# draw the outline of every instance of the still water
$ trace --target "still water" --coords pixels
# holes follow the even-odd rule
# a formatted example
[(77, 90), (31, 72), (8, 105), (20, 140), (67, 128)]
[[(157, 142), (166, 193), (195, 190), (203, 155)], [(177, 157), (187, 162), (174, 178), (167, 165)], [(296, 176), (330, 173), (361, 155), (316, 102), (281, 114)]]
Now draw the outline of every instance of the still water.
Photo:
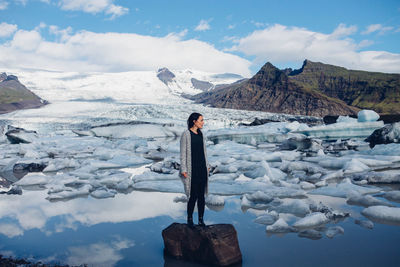
[[(67, 201), (51, 202), (45, 199), (47, 191), (25, 190), (23, 195), (10, 196), (0, 195), (0, 254), (37, 261), (75, 265), (86, 263), (91, 266), (200, 266), (175, 261), (164, 257), (161, 231), (173, 222), (185, 222), (186, 203), (175, 203), (173, 199), (181, 194), (169, 193), (133, 191), (126, 194), (118, 194), (111, 199), (78, 198)], [(354, 223), (354, 218), (358, 217), (361, 208), (355, 207), (351, 210), (352, 216), (338, 223), (345, 231), (343, 235), (338, 235), (331, 239), (324, 236), (317, 241), (299, 237), (295, 232), (280, 236), (267, 234), (264, 225), (254, 223), (257, 214), (255, 210), (242, 211), (239, 197), (232, 196), (225, 199), (225, 206), (221, 209), (206, 209), (206, 224), (223, 223), (230, 223), (234, 225), (238, 233), (239, 244), (243, 255), (243, 262), (240, 266), (399, 266), (400, 258), (398, 247), (400, 240), (400, 227), (376, 223), (372, 230), (360, 227)], [(325, 197), (324, 201), (330, 201), (340, 207), (345, 207), (343, 199)]]

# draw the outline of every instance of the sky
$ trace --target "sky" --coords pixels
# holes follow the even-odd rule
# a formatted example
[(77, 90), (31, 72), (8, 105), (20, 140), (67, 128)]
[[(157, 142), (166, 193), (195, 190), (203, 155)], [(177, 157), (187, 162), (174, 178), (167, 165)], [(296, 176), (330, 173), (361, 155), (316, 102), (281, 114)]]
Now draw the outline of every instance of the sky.
[(39, 69), (57, 71), (104, 72), (145, 71), (166, 67), (172, 70), (190, 69), (220, 73), (235, 73), (247, 77), (254, 75), (267, 61), (280, 68), (300, 68), (305, 59), (336, 65), (352, 69), (394, 73), (400, 73), (400, 0), (329, 1), (249, 0), (245, 1), (227, 0), (205, 0), (201, 1), (167, 0), (160, 1), (145, 0), (0, 0), (0, 71), (11, 69)]

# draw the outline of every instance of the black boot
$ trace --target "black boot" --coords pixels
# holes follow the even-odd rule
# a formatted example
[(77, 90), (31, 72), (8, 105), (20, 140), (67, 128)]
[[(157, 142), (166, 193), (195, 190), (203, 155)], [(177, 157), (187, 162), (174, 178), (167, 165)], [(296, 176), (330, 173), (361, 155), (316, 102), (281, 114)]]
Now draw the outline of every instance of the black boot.
[(187, 220), (187, 225), (191, 228), (195, 227), (194, 226), (193, 219), (192, 217), (188, 217)]
[(198, 224), (200, 226), (205, 227), (206, 226), (204, 222), (202, 217), (199, 217)]

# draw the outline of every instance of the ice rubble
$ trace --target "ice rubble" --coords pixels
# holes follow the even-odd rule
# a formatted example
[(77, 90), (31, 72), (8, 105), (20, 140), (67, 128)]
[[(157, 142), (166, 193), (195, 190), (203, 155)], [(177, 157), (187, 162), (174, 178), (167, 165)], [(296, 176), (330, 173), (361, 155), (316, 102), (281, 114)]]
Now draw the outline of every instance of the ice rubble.
[(394, 205), (388, 202), (381, 200), (370, 195), (364, 195), (366, 196), (360, 195), (352, 195), (347, 201), (348, 204), (351, 205), (356, 205), (366, 207), (375, 206), (379, 206), (379, 205), (383, 206), (394, 207)]
[(380, 193), (382, 191), (378, 188), (374, 187), (369, 187), (359, 186), (354, 184), (347, 178), (346, 178), (341, 182), (336, 185), (330, 185), (323, 187), (318, 188), (309, 192), (311, 194), (320, 195), (324, 195), (336, 197), (346, 198), (352, 195)]

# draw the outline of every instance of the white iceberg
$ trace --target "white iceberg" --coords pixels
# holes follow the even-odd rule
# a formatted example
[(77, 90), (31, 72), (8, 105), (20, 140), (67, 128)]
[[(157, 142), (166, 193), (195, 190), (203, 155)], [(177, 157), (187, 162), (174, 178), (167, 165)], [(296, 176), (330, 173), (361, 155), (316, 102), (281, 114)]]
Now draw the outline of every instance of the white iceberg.
[(316, 227), (320, 225), (325, 224), (329, 222), (329, 220), (324, 213), (319, 212), (315, 212), (310, 214), (305, 217), (300, 219), (293, 224), (293, 227), (298, 228), (296, 229), (312, 228)]
[(281, 218), (279, 218), (276, 222), (271, 225), (266, 226), (266, 231), (269, 233), (286, 233), (293, 232), (294, 230), (293, 228), (286, 223), (286, 221)]
[(363, 215), (370, 219), (374, 221), (392, 224), (400, 225), (400, 208), (398, 207), (377, 206), (373, 206), (365, 209), (361, 212)]
[(374, 111), (372, 110), (361, 110), (360, 112), (359, 110), (357, 117), (358, 115), (358, 122), (372, 122), (377, 121), (380, 117), (381, 116)]

